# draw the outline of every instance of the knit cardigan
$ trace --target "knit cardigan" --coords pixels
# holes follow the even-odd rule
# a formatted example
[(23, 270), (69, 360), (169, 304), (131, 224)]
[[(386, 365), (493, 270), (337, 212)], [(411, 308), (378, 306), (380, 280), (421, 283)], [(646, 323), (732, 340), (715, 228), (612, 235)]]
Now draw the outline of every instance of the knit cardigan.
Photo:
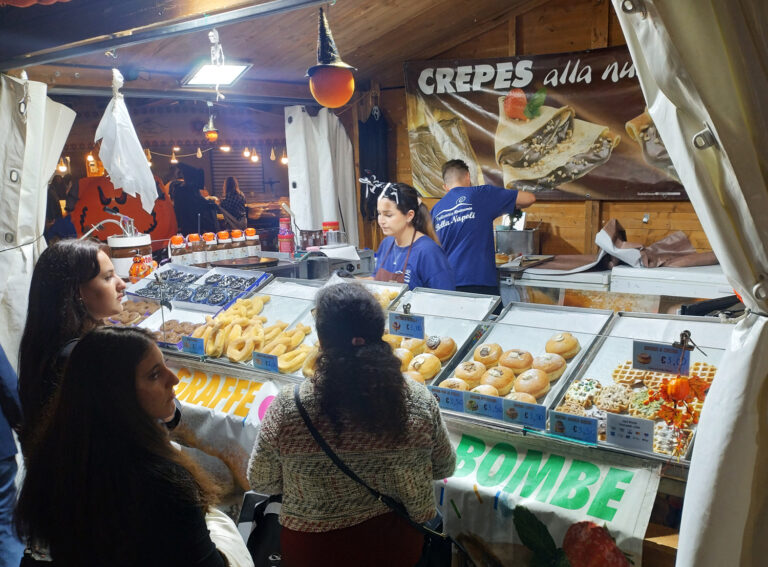
[[(373, 498), (367, 490), (344, 474), (326, 455), (312, 437), (300, 415), (293, 399), (293, 386), (288, 386), (281, 391), (267, 410), (249, 463), (248, 478), (252, 489), (263, 494), (283, 494), (280, 523), (289, 529), (305, 532), (322, 532), (352, 526), (390, 511), (387, 506)], [(341, 436), (336, 436), (328, 419), (320, 416), (314, 385), (308, 379), (300, 387), (301, 400), (314, 425), (341, 460), (364, 481), (377, 490), (403, 503), (412, 519), (417, 522), (427, 521), (436, 514), (433, 480), (451, 476), (455, 467), (455, 455), (435, 399), (423, 385), (406, 379), (408, 419), (406, 434), (398, 441), (385, 440), (380, 436), (359, 431), (350, 422), (345, 422)]]

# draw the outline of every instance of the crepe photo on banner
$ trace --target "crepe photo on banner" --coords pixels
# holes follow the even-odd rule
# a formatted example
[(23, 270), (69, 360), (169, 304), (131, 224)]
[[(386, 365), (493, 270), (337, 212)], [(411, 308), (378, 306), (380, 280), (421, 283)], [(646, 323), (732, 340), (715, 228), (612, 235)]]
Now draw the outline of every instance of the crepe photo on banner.
[(434, 60), (406, 62), (405, 72), (408, 130), (414, 186), (424, 197), (441, 197), (445, 194), (441, 177), (441, 165), (452, 158), (466, 161), (474, 185), (488, 184), (535, 192), (541, 199), (678, 200), (687, 198), (662, 141), (648, 113), (628, 50), (624, 46), (576, 53), (474, 60)]

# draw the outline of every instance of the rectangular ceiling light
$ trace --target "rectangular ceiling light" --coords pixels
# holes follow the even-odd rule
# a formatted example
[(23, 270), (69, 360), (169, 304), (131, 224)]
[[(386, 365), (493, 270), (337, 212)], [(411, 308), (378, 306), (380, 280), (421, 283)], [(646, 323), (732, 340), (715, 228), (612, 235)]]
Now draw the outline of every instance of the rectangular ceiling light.
[(222, 65), (214, 65), (210, 63), (205, 63), (200, 65), (185, 77), (182, 81), (182, 87), (214, 87), (218, 84), (220, 86), (231, 86), (253, 65), (245, 63), (235, 62)]

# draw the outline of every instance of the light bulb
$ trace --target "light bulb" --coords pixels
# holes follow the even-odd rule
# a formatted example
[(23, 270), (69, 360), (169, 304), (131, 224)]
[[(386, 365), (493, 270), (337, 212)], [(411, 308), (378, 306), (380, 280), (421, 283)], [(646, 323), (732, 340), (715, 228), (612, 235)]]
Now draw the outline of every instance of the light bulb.
[(179, 151), (182, 149), (178, 146), (173, 146), (172, 149), (173, 152)]
[(172, 153), (170, 161), (171, 164), (176, 164), (178, 163), (178, 159), (176, 158), (175, 151), (172, 151)]
[(249, 148), (247, 147), (245, 147), (243, 151), (243, 155), (246, 159), (247, 158), (251, 156), (251, 152)]
[(271, 148), (270, 159), (271, 161), (275, 161), (276, 160), (276, 156), (275, 149), (274, 147)]
[(60, 160), (57, 167), (58, 171), (63, 173), (67, 171), (67, 167), (62, 157)]
[(230, 152), (231, 150), (231, 146), (224, 144), (225, 145), (221, 145), (219, 149), (224, 152)]
[(259, 161), (259, 157), (258, 154), (254, 153), (250, 156), (251, 161), (255, 163)]
[(95, 160), (94, 156), (90, 153), (86, 156), (87, 161), (89, 162), (93, 162)]
[(196, 156), (198, 159), (202, 158), (203, 155), (200, 147), (198, 147), (196, 152)]

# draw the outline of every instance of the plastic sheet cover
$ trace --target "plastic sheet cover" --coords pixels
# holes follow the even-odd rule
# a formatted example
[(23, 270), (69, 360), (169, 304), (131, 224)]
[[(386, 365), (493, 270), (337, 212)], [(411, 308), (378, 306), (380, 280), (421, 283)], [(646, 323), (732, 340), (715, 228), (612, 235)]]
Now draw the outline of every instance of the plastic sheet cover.
[(113, 69), (113, 96), (108, 105), (96, 131), (94, 142), (101, 140), (99, 156), (115, 188), (120, 188), (126, 193), (132, 196), (139, 196), (144, 210), (151, 214), (157, 196), (155, 181), (146, 157), (137, 136), (122, 95), (119, 91), (123, 84), (123, 77), (117, 69)]
[(751, 312), (735, 327), (702, 413), (687, 484), (677, 559), (677, 566), (764, 565), (768, 550), (768, 439), (768, 351), (765, 347), (768, 340), (768, 238), (766, 173), (768, 169), (768, 110), (765, 105), (765, 94), (768, 90), (768, 4), (763, 0), (729, 2), (722, 0), (613, 0), (651, 115), (723, 270)]

